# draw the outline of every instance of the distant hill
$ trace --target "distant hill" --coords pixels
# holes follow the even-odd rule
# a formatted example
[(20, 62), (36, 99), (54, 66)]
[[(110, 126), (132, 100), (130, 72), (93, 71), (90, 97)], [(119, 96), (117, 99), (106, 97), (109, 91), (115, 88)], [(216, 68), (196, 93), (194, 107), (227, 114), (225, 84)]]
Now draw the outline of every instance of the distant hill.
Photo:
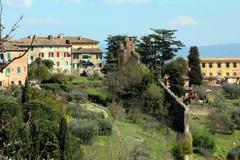
[[(202, 57), (240, 57), (240, 43), (234, 43), (232, 44), (222, 44), (216, 45), (202, 46), (198, 46), (201, 58)], [(189, 51), (190, 47), (185, 47), (177, 53), (177, 57), (178, 56), (186, 57), (189, 53)], [(101, 44), (100, 46), (104, 51), (106, 47), (106, 44)]]
[[(240, 43), (236, 43), (234, 44), (222, 44), (216, 45), (202, 46), (198, 46), (201, 58), (202, 57), (240, 57)], [(189, 51), (190, 47), (185, 47), (177, 53), (177, 56), (181, 56), (186, 57), (189, 53)]]

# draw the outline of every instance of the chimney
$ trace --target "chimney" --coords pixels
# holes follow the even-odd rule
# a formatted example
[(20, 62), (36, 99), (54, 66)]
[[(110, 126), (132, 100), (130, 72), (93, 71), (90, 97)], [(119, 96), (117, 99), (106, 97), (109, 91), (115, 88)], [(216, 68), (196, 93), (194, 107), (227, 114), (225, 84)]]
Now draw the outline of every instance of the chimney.
[(49, 40), (54, 38), (53, 37), (52, 35), (48, 35), (48, 38)]
[(70, 40), (66, 40), (66, 44), (71, 44), (71, 41)]
[(31, 39), (34, 37), (31, 35), (29, 35), (28, 38)]
[(80, 40), (82, 40), (83, 39), (81, 35), (77, 38)]
[(63, 39), (64, 34), (60, 33), (58, 36), (58, 38)]

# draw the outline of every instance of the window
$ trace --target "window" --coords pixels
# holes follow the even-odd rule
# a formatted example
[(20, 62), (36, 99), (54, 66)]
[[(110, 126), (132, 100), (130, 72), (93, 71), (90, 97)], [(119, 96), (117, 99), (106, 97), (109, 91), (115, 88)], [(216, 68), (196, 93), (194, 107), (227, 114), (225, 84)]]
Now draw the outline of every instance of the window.
[(17, 67), (17, 73), (20, 73), (21, 71), (20, 67)]
[(30, 59), (33, 60), (35, 58), (32, 56), (30, 56)]
[(230, 66), (230, 64), (228, 63), (226, 63), (226, 67), (229, 68)]
[(237, 67), (237, 63), (233, 63), (233, 67), (236, 68)]
[(3, 85), (2, 81), (0, 81), (0, 87), (4, 86)]
[(31, 51), (35, 50), (33, 49), (35, 48), (31, 47)]
[(201, 74), (204, 76), (206, 76), (206, 74), (204, 73)]
[(64, 57), (70, 57), (70, 56), (69, 52), (64, 52)]
[(79, 59), (79, 55), (78, 54), (74, 54), (73, 57), (73, 59)]
[(213, 64), (211, 63), (209, 63), (209, 67), (212, 68), (213, 66)]
[(230, 75), (229, 71), (228, 73), (227, 71), (226, 76), (229, 77)]
[(93, 57), (90, 55), (82, 55), (82, 59), (91, 59)]
[(202, 68), (205, 68), (205, 63), (202, 63)]
[(221, 68), (221, 63), (218, 63), (218, 68)]
[(235, 73), (234, 71), (233, 76), (236, 77), (237, 75), (236, 71)]
[(221, 76), (221, 73), (218, 73), (218, 76)]
[(20, 81), (18, 81), (19, 86), (22, 86), (22, 82)]
[(99, 67), (102, 68), (102, 63), (99, 63)]
[(44, 53), (40, 52), (39, 55), (40, 58), (43, 58), (44, 57)]
[(58, 60), (57, 65), (58, 66), (60, 66), (60, 62)]
[(209, 76), (213, 76), (213, 74), (211, 73), (209, 73)]
[(11, 85), (14, 85), (14, 81), (11, 81)]
[(57, 52), (57, 57), (60, 57), (60, 52)]
[(54, 57), (54, 53), (53, 52), (49, 52), (49, 57)]
[(6, 73), (10, 73), (11, 71), (11, 69), (10, 68), (6, 68)]
[(0, 53), (0, 60), (3, 60), (4, 58), (4, 57), (3, 53)]

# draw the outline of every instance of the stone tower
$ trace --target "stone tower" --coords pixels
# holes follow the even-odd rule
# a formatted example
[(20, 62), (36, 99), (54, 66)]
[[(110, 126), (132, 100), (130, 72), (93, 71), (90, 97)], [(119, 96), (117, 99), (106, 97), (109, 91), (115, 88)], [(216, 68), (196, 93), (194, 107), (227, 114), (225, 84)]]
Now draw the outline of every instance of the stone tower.
[(120, 45), (120, 49), (118, 51), (118, 65), (121, 66), (125, 65), (130, 59), (136, 61), (138, 64), (140, 60), (140, 58), (139, 54), (135, 51), (135, 38), (133, 37), (129, 37), (125, 39), (125, 42)]

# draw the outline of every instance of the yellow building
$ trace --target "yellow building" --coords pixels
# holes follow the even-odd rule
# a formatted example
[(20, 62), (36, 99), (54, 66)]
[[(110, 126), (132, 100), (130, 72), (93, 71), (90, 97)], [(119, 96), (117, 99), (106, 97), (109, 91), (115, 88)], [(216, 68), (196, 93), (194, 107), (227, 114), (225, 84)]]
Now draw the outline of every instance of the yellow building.
[[(0, 90), (9, 88), (9, 87), (14, 85), (19, 86), (24, 85), (28, 75), (28, 61), (27, 54), (22, 57), (18, 59), (15, 60), (6, 67), (3, 71), (4, 72), (0, 72)], [(19, 56), (24, 54), (24, 53), (27, 49), (16, 47), (18, 46), (4, 46), (4, 50), (0, 52), (0, 67), (2, 67), (16, 57), (20, 57)]]
[(224, 82), (231, 83), (239, 83), (240, 75), (240, 58), (201, 58), (201, 68), (203, 76), (205, 80), (209, 80), (210, 84), (220, 84)]

